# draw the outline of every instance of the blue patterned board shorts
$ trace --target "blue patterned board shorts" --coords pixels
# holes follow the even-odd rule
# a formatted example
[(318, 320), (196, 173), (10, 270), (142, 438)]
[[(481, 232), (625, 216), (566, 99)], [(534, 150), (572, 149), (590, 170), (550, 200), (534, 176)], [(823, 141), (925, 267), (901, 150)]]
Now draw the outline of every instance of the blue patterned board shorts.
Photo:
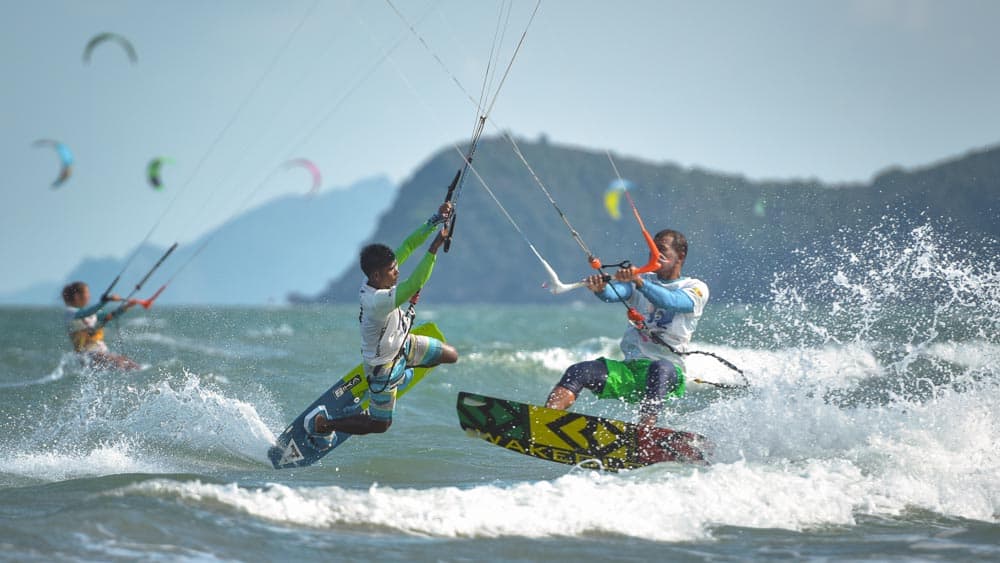
[(378, 420), (392, 420), (398, 390), (404, 390), (412, 383), (413, 367), (419, 366), (436, 365), (442, 353), (442, 341), (432, 337), (410, 334), (404, 346), (404, 354), (393, 364), (384, 364), (376, 369), (366, 366), (370, 394), (369, 417)]

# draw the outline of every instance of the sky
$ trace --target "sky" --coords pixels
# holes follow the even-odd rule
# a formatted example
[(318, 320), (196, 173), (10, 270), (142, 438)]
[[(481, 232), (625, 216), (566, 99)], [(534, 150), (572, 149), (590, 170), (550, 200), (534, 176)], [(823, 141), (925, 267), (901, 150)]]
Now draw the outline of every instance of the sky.
[[(815, 178), (829, 183), (862, 182), (889, 166), (919, 167), (1000, 142), (1000, 78), (995, 61), (1000, 52), (1000, 3), (989, 0), (702, 1), (543, 0), (531, 20), (537, 1), (391, 0), (54, 1), (5, 2), (0, 27), (0, 186), (7, 200), (0, 208), (0, 292), (15, 291), (39, 282), (60, 280), (85, 257), (125, 257), (143, 240), (162, 245), (189, 242), (253, 206), (284, 195), (306, 196), (312, 180), (306, 169), (282, 166), (291, 158), (310, 158), (322, 173), (322, 189), (337, 189), (379, 174), (401, 184), (435, 152), (469, 139), (481, 89), (497, 93), (486, 135), (495, 135), (498, 127), (530, 140), (544, 135), (553, 142), (764, 179)], [(75, 160), (70, 179), (57, 189), (50, 187), (59, 172), (59, 158), (51, 148), (33, 146), (37, 139), (58, 139), (72, 150)], [(136, 65), (112, 41), (98, 45), (87, 65), (81, 57), (88, 40), (102, 31), (127, 36), (139, 56)], [(167, 156), (161, 191), (150, 188), (144, 177), (148, 161)], [(500, 88), (500, 77), (526, 28), (525, 40)], [(498, 71), (484, 81), (494, 44)]]

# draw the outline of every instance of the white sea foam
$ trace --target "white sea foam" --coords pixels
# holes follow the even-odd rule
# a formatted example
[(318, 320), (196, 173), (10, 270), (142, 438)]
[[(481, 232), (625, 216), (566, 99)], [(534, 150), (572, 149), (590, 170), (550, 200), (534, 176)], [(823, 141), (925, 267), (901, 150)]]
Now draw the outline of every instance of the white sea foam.
[[(555, 480), (505, 486), (486, 485), (467, 488), (398, 489), (375, 486), (363, 491), (330, 486), (313, 488), (278, 485), (262, 488), (160, 480), (130, 486), (116, 494), (146, 494), (188, 502), (225, 505), (265, 520), (310, 527), (376, 527), (415, 535), (441, 537), (573, 537), (613, 534), (658, 541), (691, 541), (709, 538), (714, 527), (723, 526), (800, 530), (854, 524), (858, 514), (895, 514), (911, 505), (941, 509), (940, 494), (927, 495), (921, 487), (893, 486), (896, 478), (869, 474), (847, 460), (812, 460), (799, 464), (762, 464), (742, 461), (678, 473), (653, 469), (628, 475), (574, 473)], [(969, 489), (949, 507), (967, 518), (993, 519), (997, 500), (981, 487)]]
[(172, 448), (181, 445), (185, 448), (209, 454), (220, 450), (236, 456), (259, 461), (267, 461), (264, 453), (274, 441), (274, 437), (254, 405), (244, 400), (234, 398), (203, 384), (200, 378), (189, 373), (181, 384), (161, 380), (152, 390), (143, 394), (140, 407), (130, 413), (122, 422), (126, 427), (145, 428), (146, 439)]
[(618, 353), (618, 339), (603, 337), (599, 337), (586, 340), (570, 348), (562, 347), (552, 347), (539, 350), (527, 350), (513, 352), (513, 358), (519, 362), (528, 362), (540, 365), (544, 369), (554, 372), (561, 373), (572, 364), (602, 356), (613, 357)]
[(1000, 345), (982, 340), (975, 340), (960, 343), (950, 342), (935, 343), (927, 347), (925, 354), (972, 369), (982, 369), (1000, 365)]
[[(259, 488), (160, 479), (130, 486), (115, 493), (151, 495), (187, 503), (222, 504), (264, 520), (315, 528), (377, 528), (421, 536), (446, 537), (576, 537), (611, 534), (661, 541), (706, 540), (717, 526), (803, 530), (854, 524), (859, 515), (894, 516), (914, 507), (950, 516), (994, 522), (1000, 520), (1000, 453), (994, 445), (1000, 440), (1000, 388), (988, 385), (969, 393), (946, 391), (930, 402), (844, 409), (827, 403), (815, 393), (776, 389), (753, 397), (726, 401), (726, 405), (693, 415), (689, 421), (720, 438), (718, 462), (704, 469), (665, 465), (619, 474), (572, 471), (559, 479), (503, 486), (495, 485), (417, 489), (373, 486), (365, 490), (336, 487), (298, 487), (278, 484)], [(495, 451), (498, 463), (515, 454)]]
[(98, 374), (80, 374), (80, 388), (58, 411), (39, 413), (39, 419), (44, 422), (22, 441), (7, 444), (12, 448), (0, 463), (0, 471), (49, 480), (129, 472), (169, 472), (194, 469), (250, 461), (255, 465), (268, 463), (265, 452), (275, 439), (270, 429), (278, 415), (264, 392), (254, 395), (255, 404), (222, 391), (195, 374), (187, 373), (180, 379), (167, 377), (150, 383), (128, 382)]
[(251, 329), (246, 330), (245, 334), (252, 338), (270, 338), (291, 336), (295, 334), (294, 329), (286, 323), (282, 323), (275, 327), (269, 326)]
[[(728, 361), (744, 371), (751, 387), (783, 382), (787, 383), (805, 379), (812, 381), (827, 379), (832, 385), (845, 386), (881, 373), (883, 369), (870, 349), (862, 345), (831, 346), (777, 350), (767, 350), (696, 343), (690, 349), (714, 354)], [(502, 357), (506, 361), (531, 370), (536, 366), (540, 367), (539, 376), (550, 380), (575, 363), (600, 357), (621, 358), (617, 339), (602, 337), (588, 340), (575, 347), (551, 347), (538, 350), (517, 351), (509, 354), (473, 353), (463, 361), (491, 363), (500, 362)], [(715, 358), (704, 354), (692, 354), (684, 357), (688, 379), (688, 389), (694, 391), (709, 389), (709, 385), (697, 382), (696, 379), (728, 385), (742, 385), (744, 381), (740, 374)]]
[(69, 374), (83, 369), (80, 363), (79, 357), (75, 353), (67, 352), (62, 355), (59, 362), (53, 370), (44, 376), (23, 381), (0, 383), (0, 388), (11, 388), (26, 387), (45, 384), (61, 380)]
[(47, 481), (60, 481), (76, 478), (127, 473), (159, 473), (173, 471), (169, 463), (164, 463), (160, 460), (149, 461), (139, 454), (131, 442), (125, 438), (102, 444), (90, 449), (58, 447), (47, 448), (45, 444), (34, 443), (30, 449), (13, 453), (0, 459), (0, 473), (12, 474)]

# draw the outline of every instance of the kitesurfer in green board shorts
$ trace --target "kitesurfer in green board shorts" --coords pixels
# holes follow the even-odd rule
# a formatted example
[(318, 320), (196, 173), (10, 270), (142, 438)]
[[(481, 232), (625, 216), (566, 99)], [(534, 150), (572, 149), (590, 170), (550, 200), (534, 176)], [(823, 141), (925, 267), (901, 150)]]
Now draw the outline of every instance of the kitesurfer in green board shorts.
[(586, 286), (604, 302), (623, 302), (641, 315), (641, 321), (630, 323), (620, 343), (625, 360), (615, 360), (604, 357), (571, 365), (548, 396), (546, 407), (564, 410), (571, 406), (585, 387), (602, 399), (619, 399), (639, 404), (640, 425), (654, 426), (666, 397), (681, 397), (685, 390), (685, 369), (681, 353), (686, 351), (709, 296), (708, 286), (698, 279), (683, 277), (681, 271), (689, 247), (683, 233), (667, 229), (657, 233), (654, 238), (659, 254), (659, 268), (653, 272), (638, 275), (635, 267), (621, 268), (610, 281), (599, 273), (585, 279)]

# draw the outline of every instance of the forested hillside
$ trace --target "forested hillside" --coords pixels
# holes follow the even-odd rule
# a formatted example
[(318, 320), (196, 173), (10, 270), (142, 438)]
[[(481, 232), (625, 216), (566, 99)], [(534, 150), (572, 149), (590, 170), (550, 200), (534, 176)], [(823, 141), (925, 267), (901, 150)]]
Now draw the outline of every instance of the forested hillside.
[[(756, 301), (764, 298), (773, 275), (797, 260), (792, 251), (841, 232), (854, 237), (891, 216), (904, 225), (932, 219), (957, 232), (1000, 238), (1000, 148), (994, 147), (917, 169), (889, 168), (865, 184), (827, 185), (814, 180), (752, 181), (737, 175), (614, 156), (619, 171), (636, 186), (630, 191), (650, 231), (671, 227), (686, 233), (691, 247), (684, 273), (707, 280), (717, 301)], [(438, 302), (544, 302), (580, 298), (580, 292), (554, 297), (539, 287), (546, 275), (521, 234), (511, 224), (472, 174), (468, 176), (460, 193), (454, 243), (449, 253), (440, 255), (434, 276), (421, 298)], [(611, 219), (603, 203), (603, 195), (614, 174), (605, 152), (550, 144), (543, 139), (537, 142), (518, 141), (525, 157), (591, 251), (608, 264), (626, 259), (642, 264), (648, 256), (637, 225), (625, 208), (620, 220)], [(506, 139), (492, 138), (480, 142), (474, 166), (528, 238), (565, 281), (574, 281), (589, 273), (585, 254)], [(400, 188), (395, 203), (381, 219), (373, 240), (394, 246), (436, 209), (462, 159), (452, 146), (437, 153)], [(317, 297), (297, 297), (295, 301), (354, 302), (363, 276), (353, 263)]]

